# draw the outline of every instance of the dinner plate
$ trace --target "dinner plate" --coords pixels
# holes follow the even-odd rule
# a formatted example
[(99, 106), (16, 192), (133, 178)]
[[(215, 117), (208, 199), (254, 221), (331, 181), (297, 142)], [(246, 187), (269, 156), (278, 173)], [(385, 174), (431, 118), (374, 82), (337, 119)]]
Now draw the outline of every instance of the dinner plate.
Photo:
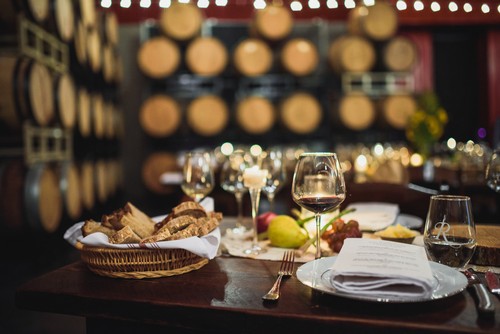
[(399, 224), (410, 229), (417, 229), (421, 228), (423, 224), (423, 220), (420, 218), (416, 216), (405, 214), (399, 214), (394, 224), (395, 225)]
[(434, 287), (431, 295), (419, 297), (402, 296), (378, 297), (373, 295), (359, 294), (351, 294), (338, 291), (328, 282), (330, 270), (336, 259), (336, 255), (332, 257), (327, 257), (308, 262), (304, 264), (297, 269), (296, 276), (301, 283), (318, 291), (337, 296), (353, 299), (376, 302), (397, 303), (423, 302), (427, 301), (440, 299), (452, 296), (461, 292), (466, 288), (468, 283), (465, 276), (457, 270), (444, 265), (433, 262), (429, 262), (434, 279)]

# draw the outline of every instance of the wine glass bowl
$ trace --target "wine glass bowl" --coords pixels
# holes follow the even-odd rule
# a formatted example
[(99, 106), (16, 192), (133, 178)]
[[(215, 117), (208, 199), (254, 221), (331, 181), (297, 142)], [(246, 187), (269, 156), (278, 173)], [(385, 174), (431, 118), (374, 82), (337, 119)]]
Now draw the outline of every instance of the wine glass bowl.
[(431, 197), (424, 230), (424, 244), (428, 257), (433, 261), (459, 269), (465, 267), (472, 257), (476, 246), (476, 233), (475, 226), (472, 214), (471, 200), (468, 196), (446, 195), (436, 195)]
[(316, 223), (316, 259), (321, 257), (320, 237), (321, 219), (321, 214), (335, 209), (344, 201), (346, 194), (345, 182), (338, 158), (335, 153), (323, 152), (316, 153), (310, 152), (301, 154), (295, 168), (292, 184), (292, 198), (298, 205), (307, 210), (314, 212)]
[(266, 252), (266, 249), (261, 247), (258, 242), (257, 221), (257, 217), (260, 199), (261, 189), (265, 186), (267, 178), (268, 172), (267, 170), (263, 170), (258, 168), (258, 166), (254, 166), (249, 168), (245, 169), (243, 176), (244, 184), (249, 190), (251, 200), (252, 210), (253, 234), (252, 244), (250, 248), (244, 250), (244, 253), (248, 255), (257, 255)]
[(286, 170), (283, 158), (283, 155), (281, 151), (269, 150), (271, 151), (264, 151), (261, 155), (259, 160), (259, 164), (260, 168), (268, 171), (266, 183), (262, 189), (262, 190), (268, 199), (270, 206), (270, 211), (274, 211), (274, 199), (276, 195), (281, 189), (284, 185), (286, 181)]
[(485, 172), (486, 185), (493, 190), (498, 193), (500, 193), (500, 148), (493, 151), (488, 163), (487, 164)]
[(205, 152), (190, 152), (185, 155), (185, 159), (183, 167), (183, 179), (181, 184), (181, 188), (185, 194), (193, 199), (194, 201), (199, 202), (213, 190), (214, 186), (214, 173), (211, 164), (211, 158), (209, 153)]

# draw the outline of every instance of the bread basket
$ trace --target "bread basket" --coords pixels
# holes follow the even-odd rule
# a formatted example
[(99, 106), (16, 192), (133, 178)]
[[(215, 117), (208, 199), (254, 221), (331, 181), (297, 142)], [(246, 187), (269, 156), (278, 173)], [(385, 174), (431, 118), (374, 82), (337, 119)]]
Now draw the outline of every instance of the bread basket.
[(126, 249), (120, 249), (100, 247), (92, 247), (80, 244), (81, 258), (90, 270), (98, 275), (115, 278), (140, 279), (165, 277), (183, 274), (200, 268), (207, 264), (209, 260), (183, 249), (140, 249), (136, 248)]

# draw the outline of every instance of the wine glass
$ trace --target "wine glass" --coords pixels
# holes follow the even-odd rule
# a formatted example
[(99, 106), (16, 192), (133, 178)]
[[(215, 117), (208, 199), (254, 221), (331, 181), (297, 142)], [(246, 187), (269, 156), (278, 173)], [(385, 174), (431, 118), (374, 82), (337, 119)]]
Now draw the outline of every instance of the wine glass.
[(316, 224), (316, 259), (321, 257), (320, 237), (321, 221), (321, 214), (335, 209), (344, 201), (346, 194), (345, 182), (338, 158), (335, 153), (323, 152), (310, 152), (301, 154), (295, 168), (292, 184), (292, 196), (294, 201), (304, 209), (314, 212)]
[(243, 216), (242, 205), (243, 197), (247, 189), (244, 185), (243, 178), (244, 169), (251, 167), (254, 163), (251, 155), (242, 150), (236, 150), (228, 156), (222, 167), (220, 177), (220, 181), (222, 189), (230, 193), (234, 194), (237, 204), (237, 209), (238, 211), (236, 227), (233, 232), (238, 233), (242, 233), (246, 230), (243, 225)]
[(261, 189), (265, 186), (268, 172), (269, 171), (260, 169), (257, 165), (249, 168), (245, 169), (243, 176), (244, 184), (249, 190), (251, 201), (252, 208), (253, 234), (252, 246), (248, 249), (244, 250), (244, 254), (258, 255), (258, 254), (266, 252), (266, 249), (261, 247), (258, 243), (257, 221), (257, 217), (259, 205)]
[(487, 186), (496, 192), (500, 192), (500, 148), (497, 148), (492, 154), (486, 167), (485, 176)]
[(466, 196), (448, 195), (436, 195), (431, 197), (425, 225), (423, 238), (426, 251), (429, 258), (433, 261), (459, 269), (467, 265), (473, 254), (476, 246), (476, 232), (472, 212), (470, 197)]
[(210, 153), (196, 151), (194, 152), (190, 152), (186, 154), (183, 169), (183, 179), (181, 187), (185, 194), (193, 199), (194, 201), (199, 202), (213, 190), (214, 186), (214, 173), (211, 164)]
[(261, 189), (266, 195), (270, 204), (270, 211), (274, 211), (274, 199), (276, 194), (283, 186), (286, 181), (286, 171), (283, 159), (282, 151), (266, 151), (261, 154), (259, 164), (260, 168), (268, 171), (267, 180), (265, 186)]

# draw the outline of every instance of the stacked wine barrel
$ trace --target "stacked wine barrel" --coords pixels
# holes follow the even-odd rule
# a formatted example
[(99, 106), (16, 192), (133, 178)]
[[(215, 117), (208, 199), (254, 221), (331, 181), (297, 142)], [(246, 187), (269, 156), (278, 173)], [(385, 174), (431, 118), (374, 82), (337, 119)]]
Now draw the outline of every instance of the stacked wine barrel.
[[(417, 49), (411, 39), (398, 33), (398, 21), (396, 9), (389, 2), (377, 1), (373, 6), (358, 6), (349, 12), (347, 24), (347, 32), (331, 41), (328, 51), (328, 61), (332, 70), (339, 75), (388, 72), (409, 73), (417, 61)], [(361, 131), (374, 127), (390, 128), (397, 130), (402, 130), (406, 127), (409, 117), (416, 111), (417, 105), (412, 91), (402, 91), (395, 93), (387, 92), (382, 94), (359, 90), (352, 92), (348, 92), (332, 103), (332, 118), (334, 125), (356, 131)]]
[[(33, 58), (11, 48), (0, 50), (0, 124), (3, 139), (17, 147), (23, 145), (25, 127), (53, 129), (56, 137), (59, 129), (69, 133), (70, 141), (62, 145), (73, 145), (74, 158), (66, 161), (46, 159), (33, 164), (27, 164), (28, 158), (0, 157), (0, 228), (15, 231), (35, 231), (51, 234), (59, 232), (88, 214), (99, 205), (111, 199), (121, 185), (120, 163), (116, 154), (108, 154), (116, 151), (122, 120), (117, 103), (116, 91), (122, 75), (118, 67), (118, 24), (114, 13), (97, 13), (94, 1), (81, 0), (77, 1), (57, 0), (17, 1), (0, 1), (2, 8), (0, 23), (5, 32), (17, 35), (19, 27), (19, 20), (29, 20), (43, 40), (54, 37), (58, 42), (68, 47), (70, 57), (65, 70), (55, 67), (52, 63), (65, 61), (59, 58), (47, 63), (46, 58)], [(57, 144), (58, 138), (49, 138), (46, 149), (50, 149)], [(110, 147), (97, 153), (94, 147)], [(92, 160), (82, 161), (85, 156), (93, 156)], [(88, 163), (94, 166), (89, 173)], [(36, 47), (36, 41), (31, 41), (32, 47)], [(93, 193), (85, 192), (89, 187)]]

